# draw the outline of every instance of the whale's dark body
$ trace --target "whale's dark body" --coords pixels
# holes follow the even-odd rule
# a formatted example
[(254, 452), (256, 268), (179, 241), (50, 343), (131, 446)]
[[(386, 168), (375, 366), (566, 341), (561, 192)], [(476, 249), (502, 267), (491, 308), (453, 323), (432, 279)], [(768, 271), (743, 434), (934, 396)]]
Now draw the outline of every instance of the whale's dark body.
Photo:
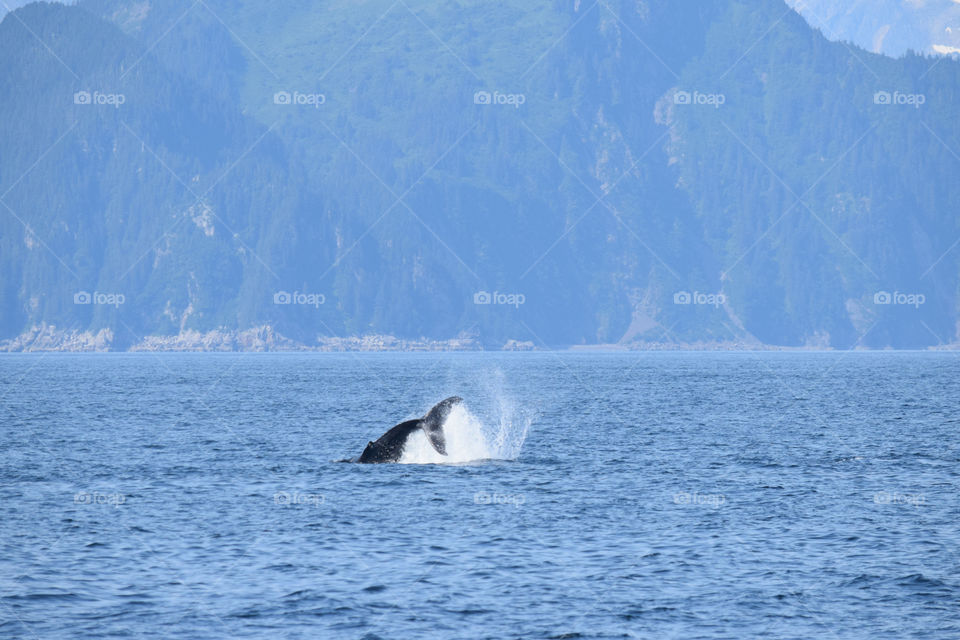
[(434, 406), (423, 418), (405, 421), (395, 426), (389, 430), (375, 442), (369, 442), (363, 453), (356, 461), (360, 463), (378, 463), (397, 462), (403, 454), (403, 450), (410, 435), (420, 430), (424, 431), (434, 448), (442, 455), (446, 455), (446, 445), (443, 429), (443, 425), (450, 412), (454, 407), (462, 402), (462, 398), (455, 396), (446, 399)]

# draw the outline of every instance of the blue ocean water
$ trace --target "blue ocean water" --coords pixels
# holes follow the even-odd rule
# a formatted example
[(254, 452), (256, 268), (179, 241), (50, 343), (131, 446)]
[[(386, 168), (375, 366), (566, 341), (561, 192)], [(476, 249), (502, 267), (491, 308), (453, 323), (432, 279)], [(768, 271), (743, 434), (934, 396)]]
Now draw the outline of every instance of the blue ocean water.
[[(130, 637), (455, 638), (960, 638), (960, 450), (960, 355), (949, 353), (664, 353), (600, 354), (560, 352), (516, 354), (202, 354), (6, 355), (0, 362), (0, 636), (22, 638)], [(363, 465), (344, 463), (390, 427), (454, 393), (465, 397), (469, 415), (460, 417), (460, 436), (481, 433), (487, 453), (515, 459), (437, 464)]]

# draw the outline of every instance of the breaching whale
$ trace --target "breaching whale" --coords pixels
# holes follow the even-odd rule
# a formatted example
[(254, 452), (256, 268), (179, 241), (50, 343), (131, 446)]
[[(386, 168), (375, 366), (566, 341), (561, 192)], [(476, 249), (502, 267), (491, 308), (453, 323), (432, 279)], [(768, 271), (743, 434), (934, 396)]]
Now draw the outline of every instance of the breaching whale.
[(442, 401), (429, 410), (423, 418), (405, 421), (393, 427), (377, 440), (368, 444), (360, 457), (355, 460), (359, 463), (376, 463), (397, 462), (401, 457), (406, 443), (409, 436), (419, 430), (423, 430), (436, 451), (446, 456), (446, 444), (443, 431), (443, 425), (452, 409), (463, 401), (461, 397), (453, 396)]

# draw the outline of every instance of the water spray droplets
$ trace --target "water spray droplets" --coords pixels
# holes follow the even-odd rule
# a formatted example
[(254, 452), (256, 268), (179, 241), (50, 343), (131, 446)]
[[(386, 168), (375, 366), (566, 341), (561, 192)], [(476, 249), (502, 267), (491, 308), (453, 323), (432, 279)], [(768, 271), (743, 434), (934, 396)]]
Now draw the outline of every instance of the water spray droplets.
[(446, 441), (446, 457), (434, 449), (423, 432), (414, 433), (408, 440), (402, 456), (399, 462), (405, 464), (424, 464), (463, 463), (494, 459), (499, 460), (513, 460), (518, 456), (530, 425), (531, 419), (516, 415), (505, 403), (500, 403), (497, 416), (486, 424), (463, 405), (459, 405), (452, 410), (443, 427)]

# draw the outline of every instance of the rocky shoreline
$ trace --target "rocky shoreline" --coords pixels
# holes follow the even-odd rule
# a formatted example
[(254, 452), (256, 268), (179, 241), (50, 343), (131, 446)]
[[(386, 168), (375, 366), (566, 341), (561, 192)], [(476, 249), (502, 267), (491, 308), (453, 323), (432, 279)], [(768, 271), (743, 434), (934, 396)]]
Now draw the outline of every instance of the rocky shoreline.
[[(37, 325), (12, 339), (0, 341), (0, 352), (109, 352), (114, 351), (137, 352), (276, 352), (299, 351), (336, 352), (361, 351), (473, 351), (484, 350), (479, 341), (472, 337), (459, 337), (446, 340), (418, 339), (402, 339), (394, 336), (376, 334), (363, 336), (337, 337), (319, 336), (313, 345), (287, 338), (268, 325), (242, 330), (217, 329), (205, 332), (187, 329), (176, 335), (148, 336), (131, 345), (117, 346), (114, 332), (108, 328), (97, 332), (62, 329), (52, 325)], [(503, 348), (507, 350), (524, 350), (533, 348), (533, 344), (510, 340)]]
[[(308, 344), (288, 338), (269, 325), (242, 330), (217, 329), (205, 332), (187, 329), (176, 335), (148, 336), (131, 345), (117, 345), (112, 329), (102, 329), (96, 332), (61, 329), (52, 325), (37, 325), (14, 338), (0, 341), (0, 352), (62, 352), (66, 353), (101, 352), (447, 352), (492, 350), (475, 337), (465, 336), (442, 340), (424, 338), (408, 339), (383, 334), (343, 337), (318, 336), (315, 343)], [(592, 351), (617, 352), (646, 351), (826, 351), (821, 347), (790, 347), (743, 341), (680, 343), (635, 341), (627, 343), (571, 345), (564, 350), (585, 352)], [(545, 350), (532, 342), (512, 339), (492, 351), (528, 351)], [(932, 351), (960, 351), (960, 342), (927, 348)]]

